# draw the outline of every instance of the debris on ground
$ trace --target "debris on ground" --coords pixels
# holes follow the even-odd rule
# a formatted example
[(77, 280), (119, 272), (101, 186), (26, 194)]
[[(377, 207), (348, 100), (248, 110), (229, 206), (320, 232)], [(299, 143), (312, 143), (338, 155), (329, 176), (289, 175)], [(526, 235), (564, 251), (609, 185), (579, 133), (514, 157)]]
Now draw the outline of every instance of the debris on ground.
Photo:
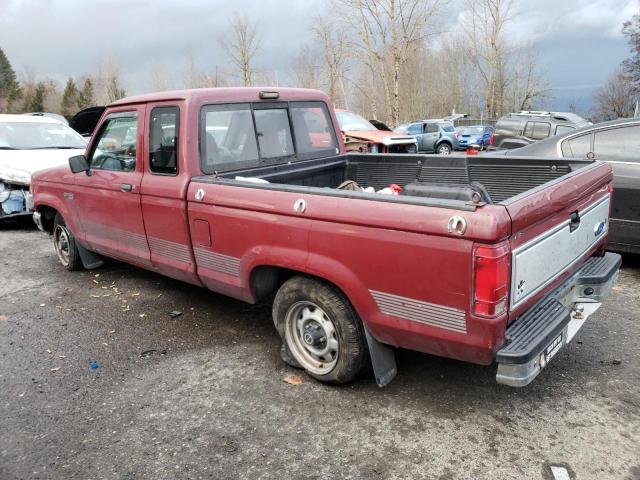
[(98, 362), (94, 361), (90, 363), (90, 367), (91, 369), (95, 369), (99, 368), (99, 366)]
[(155, 349), (151, 349), (149, 350), (143, 351), (140, 355), (140, 357), (145, 358), (155, 354), (166, 355), (168, 350), (164, 349), (159, 351)]
[(621, 360), (617, 359), (613, 359), (612, 362), (613, 365), (620, 365), (622, 363)]
[(287, 383), (291, 385), (298, 385), (302, 383), (303, 379), (301, 375), (293, 374), (288, 374), (290, 375), (286, 375), (283, 379), (283, 382)]
[(3, 321), (8, 319), (8, 317), (4, 315), (0, 315), (0, 321)]
[(175, 318), (181, 316), (183, 312), (182, 311), (174, 310), (169, 313), (169, 315), (171, 318)]
[(53, 373), (54, 373), (58, 371), (59, 369), (60, 371), (60, 367), (56, 367), (49, 370)]

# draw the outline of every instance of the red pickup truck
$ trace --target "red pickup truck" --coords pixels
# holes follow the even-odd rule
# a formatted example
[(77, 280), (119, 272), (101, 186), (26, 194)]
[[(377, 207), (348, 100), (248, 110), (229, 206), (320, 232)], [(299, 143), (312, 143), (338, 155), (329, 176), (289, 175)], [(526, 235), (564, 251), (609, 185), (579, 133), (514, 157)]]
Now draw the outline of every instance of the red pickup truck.
[(273, 298), (273, 321), (284, 342), (280, 354), (288, 364), (303, 368), (317, 380), (345, 384), (372, 365), (378, 385), (385, 385), (396, 375), (395, 346), (480, 364), (498, 363), (497, 382), (519, 387), (531, 382), (601, 304), (616, 278), (621, 257), (605, 252), (613, 177), (609, 165), (592, 161), (391, 154), (346, 154), (338, 132), (336, 117), (326, 95), (313, 90), (293, 89), (221, 88), (158, 93), (119, 100), (107, 108), (84, 155), (70, 158), (69, 166), (42, 171), (32, 176), (36, 224), (52, 235), (59, 260), (69, 270), (97, 268), (108, 256), (251, 303)]

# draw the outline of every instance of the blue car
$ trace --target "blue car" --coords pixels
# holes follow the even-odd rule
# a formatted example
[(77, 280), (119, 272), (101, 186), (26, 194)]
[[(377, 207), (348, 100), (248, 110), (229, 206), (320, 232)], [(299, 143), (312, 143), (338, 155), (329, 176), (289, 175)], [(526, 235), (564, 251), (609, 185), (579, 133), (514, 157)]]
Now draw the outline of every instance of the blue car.
[(473, 145), (478, 145), (481, 151), (482, 150), (488, 147), (490, 143), (490, 138), (493, 133), (493, 128), (489, 126), (476, 125), (478, 126), (472, 126), (464, 127), (459, 131), (458, 136), (459, 149), (464, 150)]

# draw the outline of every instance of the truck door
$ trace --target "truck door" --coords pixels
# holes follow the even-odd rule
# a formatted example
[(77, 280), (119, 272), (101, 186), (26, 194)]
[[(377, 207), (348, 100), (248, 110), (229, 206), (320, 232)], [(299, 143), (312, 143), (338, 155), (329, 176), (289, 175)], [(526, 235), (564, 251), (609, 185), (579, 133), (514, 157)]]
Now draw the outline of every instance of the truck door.
[(110, 113), (103, 121), (91, 144), (88, 157), (91, 175), (77, 175), (75, 201), (86, 237), (86, 241), (93, 250), (132, 263), (149, 266), (150, 255), (144, 229), (139, 191), (143, 174), (143, 166), (141, 150), (145, 106), (123, 106), (121, 111)]
[(200, 285), (196, 272), (195, 263), (192, 253), (185, 197), (190, 177), (181, 140), (185, 136), (181, 132), (181, 105), (177, 102), (147, 104), (148, 127), (145, 135), (144, 164), (144, 174), (140, 191), (143, 217), (150, 253), (150, 258), (155, 270), (165, 275), (194, 284)]

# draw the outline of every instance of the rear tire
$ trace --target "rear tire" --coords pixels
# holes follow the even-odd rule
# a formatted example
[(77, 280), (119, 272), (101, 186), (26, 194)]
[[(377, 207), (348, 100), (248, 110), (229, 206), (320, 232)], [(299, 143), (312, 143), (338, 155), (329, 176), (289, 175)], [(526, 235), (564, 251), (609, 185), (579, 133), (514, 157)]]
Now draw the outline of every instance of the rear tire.
[(272, 310), (274, 323), (284, 343), (283, 351), (291, 359), (282, 359), (290, 365), (305, 369), (308, 374), (321, 382), (333, 384), (344, 384), (356, 379), (369, 364), (368, 351), (362, 323), (351, 305), (335, 287), (319, 280), (303, 276), (296, 276), (284, 283), (276, 294)]
[(452, 153), (452, 149), (450, 145), (446, 143), (441, 143), (441, 144), (437, 146), (436, 151), (437, 154), (442, 155), (449, 155)]
[(83, 269), (83, 266), (75, 240), (72, 234), (67, 227), (63, 217), (58, 213), (54, 219), (53, 234), (54, 248), (61, 264), (69, 271), (75, 271)]

